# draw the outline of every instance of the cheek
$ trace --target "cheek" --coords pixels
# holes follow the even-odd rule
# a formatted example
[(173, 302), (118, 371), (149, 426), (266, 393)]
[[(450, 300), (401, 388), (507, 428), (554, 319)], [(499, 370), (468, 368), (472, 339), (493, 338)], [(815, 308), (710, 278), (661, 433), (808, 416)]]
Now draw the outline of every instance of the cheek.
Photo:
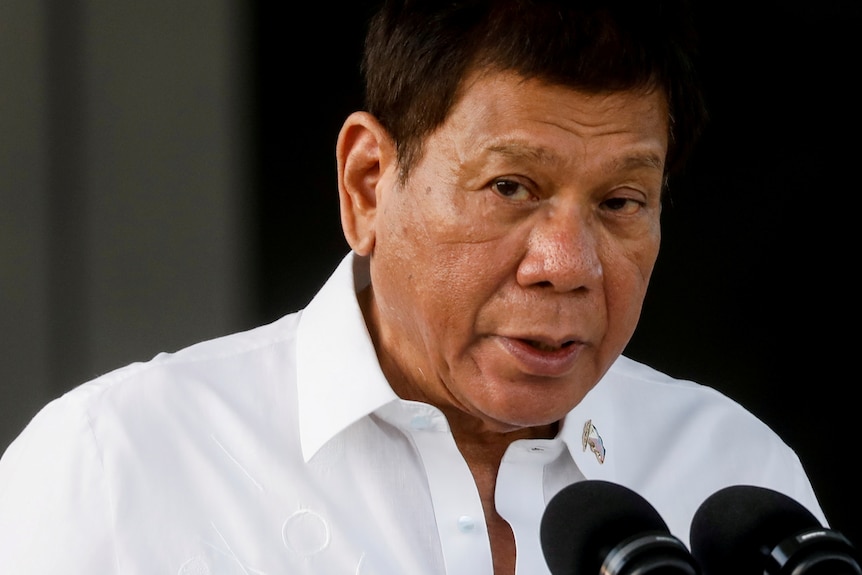
[(430, 246), (422, 255), (402, 264), (413, 270), (412, 277), (413, 283), (409, 288), (416, 300), (415, 305), (421, 309), (432, 329), (462, 330), (472, 322), (484, 303), (494, 292), (497, 281), (488, 265), (490, 261), (487, 245), (439, 242)]
[(451, 225), (441, 222), (422, 200), (410, 206), (407, 202), (395, 202), (386, 208), (379, 226), (377, 240), (372, 258), (372, 279), (377, 299), (386, 323), (399, 326), (397, 330), (407, 335), (410, 340), (422, 340), (424, 348), (441, 333), (452, 328), (455, 323), (466, 321), (470, 284), (475, 275), (476, 262), (467, 246), (459, 241)]
[(397, 322), (402, 332), (430, 353), (450, 356), (459, 354), (475, 336), (476, 322), (486, 305), (493, 300), (504, 277), (502, 261), (494, 264), (496, 244), (490, 242), (474, 243), (462, 241), (452, 241), (452, 235), (437, 235), (426, 230), (421, 235), (408, 228), (405, 235), (393, 234), (389, 241), (378, 245), (375, 283), (380, 305), (387, 308), (386, 315), (390, 324)]
[(476, 319), (514, 270), (518, 256), (523, 251), (524, 231), (517, 231), (509, 224), (490, 217), (488, 201), (481, 193), (462, 191), (442, 185), (431, 187), (417, 177), (408, 189), (392, 190), (378, 217), (377, 238), (373, 256), (374, 281), (380, 305), (388, 307), (388, 319), (410, 329), (411, 336), (428, 342), (446, 335), (446, 341), (437, 344), (456, 348), (470, 338)]
[(639, 301), (645, 291), (657, 259), (661, 239), (660, 228), (656, 222), (649, 221), (626, 234), (618, 233), (612, 228), (606, 229), (601, 241), (600, 256), (603, 268), (606, 289), (613, 289), (615, 293), (628, 292), (628, 300)]
[(612, 329), (615, 327), (623, 331), (622, 336), (627, 340), (633, 332), (640, 316), (643, 302), (656, 261), (659, 247), (659, 236), (655, 235), (650, 241), (640, 242), (634, 247), (616, 254), (604, 267), (606, 276), (606, 295)]
[(481, 193), (468, 192), (440, 185), (433, 188), (419, 179), (408, 189), (393, 190), (379, 217), (378, 238), (380, 256), (384, 253), (405, 270), (410, 269), (418, 277), (422, 277), (429, 289), (444, 290), (455, 298), (470, 286), (484, 279), (480, 270), (487, 272), (498, 264), (500, 243), (511, 243), (511, 229), (494, 222), (487, 212), (486, 201)]

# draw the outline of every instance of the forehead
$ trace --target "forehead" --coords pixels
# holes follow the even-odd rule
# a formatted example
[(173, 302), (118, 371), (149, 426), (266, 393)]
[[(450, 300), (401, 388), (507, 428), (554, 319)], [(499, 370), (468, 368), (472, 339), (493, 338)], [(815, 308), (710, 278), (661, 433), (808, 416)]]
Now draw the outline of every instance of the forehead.
[(625, 91), (593, 93), (535, 79), (527, 79), (513, 72), (485, 71), (472, 73), (465, 80), (449, 116), (439, 130), (443, 140), (453, 144), (465, 158), (479, 150), (507, 155), (531, 157), (544, 163), (577, 160), (580, 164), (590, 158), (616, 164), (638, 162), (662, 169), (667, 151), (669, 128), (667, 99), (662, 91), (643, 88)]

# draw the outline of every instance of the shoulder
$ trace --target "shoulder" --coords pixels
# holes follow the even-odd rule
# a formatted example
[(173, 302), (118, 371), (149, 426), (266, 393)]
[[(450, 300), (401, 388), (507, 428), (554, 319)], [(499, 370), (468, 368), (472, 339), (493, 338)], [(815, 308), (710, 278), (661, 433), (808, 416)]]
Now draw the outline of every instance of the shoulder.
[[(696, 459), (695, 454), (699, 449), (710, 455), (711, 460), (716, 461), (722, 457), (733, 458), (738, 462), (749, 461), (755, 468), (765, 468), (770, 457), (788, 461), (795, 460), (795, 454), (768, 424), (740, 403), (715, 387), (691, 380), (675, 377), (627, 357), (620, 357), (601, 384), (607, 384), (606, 392), (611, 396), (621, 420), (633, 424), (622, 427), (632, 434), (631, 442), (647, 440), (650, 436), (668, 447), (677, 446), (688, 451), (686, 457)], [(647, 431), (646, 437), (638, 434)]]
[(698, 382), (674, 377), (629, 358), (623, 357), (616, 362), (600, 385), (604, 400), (614, 404), (615, 444), (621, 454), (617, 468), (620, 481), (637, 486), (664, 505), (664, 499), (685, 501), (692, 507), (720, 487), (737, 484), (759, 485), (780, 491), (802, 502), (822, 519), (822, 512), (797, 454), (769, 425), (737, 401), (715, 388)]
[(27, 451), (27, 457), (45, 457), (57, 450), (91, 449), (104, 450), (106, 446), (127, 447), (145, 437), (152, 439), (186, 428), (207, 426), (207, 422), (232, 412), (255, 409), (255, 404), (266, 403), (279, 383), (289, 384), (293, 363), (293, 341), (300, 312), (283, 317), (275, 322), (249, 330), (201, 342), (172, 353), (161, 353), (147, 361), (133, 363), (111, 371), (77, 386), (44, 406), (33, 418), (4, 454), (4, 460), (25, 455), (15, 453)]
[(714, 387), (690, 380), (674, 377), (642, 363), (623, 357), (616, 363), (597, 387), (594, 401), (611, 406), (617, 446), (625, 455), (621, 460), (621, 468), (634, 474), (681, 471), (709, 482), (722, 479), (732, 483), (782, 482), (781, 476), (805, 478), (800, 462), (794, 450), (763, 420), (737, 401)]
[(200, 342), (175, 352), (161, 353), (147, 361), (133, 363), (109, 372), (73, 389), (56, 401), (73, 409), (82, 409), (90, 418), (98, 418), (104, 410), (121, 409), (138, 410), (154, 403), (162, 411), (175, 401), (188, 406), (195, 398), (221, 396), (231, 400), (248, 395), (253, 386), (265, 387), (275, 379), (274, 370), (284, 373), (292, 366), (295, 334), (300, 311), (283, 317), (272, 323), (244, 331)]
[[(195, 506), (210, 501), (205, 485), (235, 477), (238, 467), (231, 454), (243, 453), (244, 465), (251, 467), (272, 453), (289, 453), (294, 409), (291, 392), (293, 351), (298, 312), (265, 326), (192, 345), (177, 352), (160, 354), (148, 361), (127, 365), (84, 383), (44, 406), (10, 445), (0, 463), (0, 560), (21, 560), (30, 568), (34, 561), (50, 561), (52, 573), (64, 559), (92, 564), (98, 572), (112, 572), (119, 524), (154, 522), (148, 528), (165, 519), (152, 506), (152, 493), (158, 493), (165, 509), (178, 510), (172, 520), (204, 516)], [(118, 505), (124, 507), (123, 516), (117, 514)], [(46, 549), (55, 550), (48, 555), (40, 555)]]
[[(762, 421), (736, 401), (712, 387), (690, 380), (675, 377), (622, 355), (567, 418), (566, 428), (572, 422), (570, 434), (578, 430), (584, 421), (596, 426), (604, 440), (616, 455), (614, 467), (621, 472), (636, 475), (652, 473), (659, 469), (680, 469), (692, 462), (696, 464), (741, 455), (740, 441), (786, 455), (789, 451), (779, 437)], [(612, 473), (605, 465), (598, 473)]]
[(624, 406), (629, 406), (641, 412), (646, 405), (652, 409), (676, 411), (682, 409), (691, 410), (716, 410), (725, 416), (740, 417), (753, 423), (761, 421), (738, 402), (714, 387), (693, 380), (671, 376), (648, 365), (622, 355), (613, 365), (603, 380), (601, 385), (607, 385), (607, 390)]

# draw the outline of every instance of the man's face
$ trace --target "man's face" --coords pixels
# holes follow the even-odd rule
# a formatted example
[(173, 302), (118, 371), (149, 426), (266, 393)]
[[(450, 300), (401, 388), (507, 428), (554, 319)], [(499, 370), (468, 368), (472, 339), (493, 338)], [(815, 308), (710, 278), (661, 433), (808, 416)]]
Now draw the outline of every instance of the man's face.
[(372, 291), (365, 310), (385, 373), (400, 396), (429, 401), (449, 413), (475, 415), (489, 430), (505, 431), (559, 421), (594, 386), (625, 347), (634, 331), (659, 248), (661, 196), (668, 130), (666, 101), (661, 93), (631, 92), (591, 95), (505, 73), (470, 76), (447, 121), (426, 139), (421, 157), (404, 184), (399, 186), (394, 168), (378, 182), (371, 252)]

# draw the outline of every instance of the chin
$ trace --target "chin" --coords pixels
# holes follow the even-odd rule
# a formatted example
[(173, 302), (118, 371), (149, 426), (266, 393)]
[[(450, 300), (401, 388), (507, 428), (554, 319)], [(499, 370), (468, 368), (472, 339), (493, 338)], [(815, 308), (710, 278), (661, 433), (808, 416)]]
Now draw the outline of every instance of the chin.
[(546, 405), (533, 405), (529, 403), (521, 402), (511, 407), (500, 407), (484, 412), (493, 420), (501, 423), (501, 427), (507, 427), (508, 431), (545, 426), (553, 424), (563, 419), (568, 412), (560, 410), (560, 403), (556, 403), (552, 408)]

